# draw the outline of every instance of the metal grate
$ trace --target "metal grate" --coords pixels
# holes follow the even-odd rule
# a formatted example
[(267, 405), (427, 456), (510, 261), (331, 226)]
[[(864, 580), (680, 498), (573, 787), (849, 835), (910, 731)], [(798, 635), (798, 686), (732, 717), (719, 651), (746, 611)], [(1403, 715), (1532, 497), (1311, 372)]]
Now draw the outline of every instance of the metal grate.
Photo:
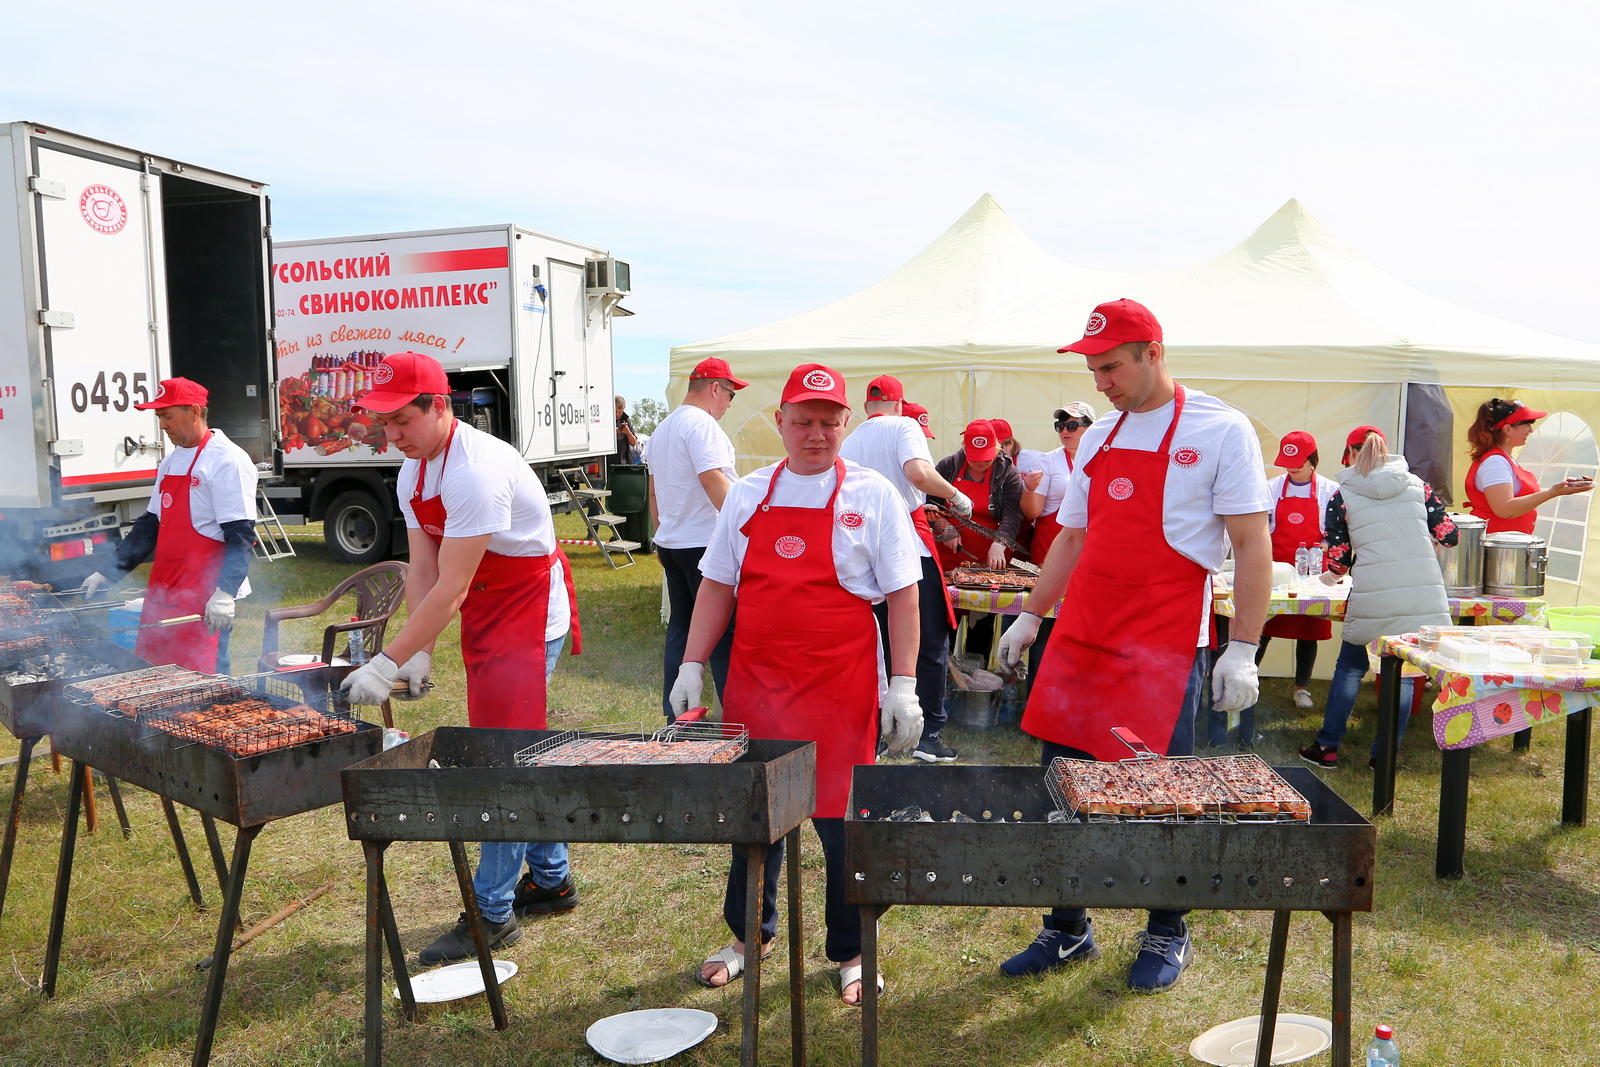
[(1056, 807), (1068, 820), (1098, 822), (1154, 822), (1189, 823), (1250, 822), (1305, 823), (1310, 817), (1310, 804), (1258, 756), (1246, 754), (1236, 756), (1163, 758), (1146, 755), (1116, 762), (1056, 758), (1046, 771), (1046, 786)]
[(652, 733), (641, 723), (621, 723), (559, 733), (516, 752), (514, 758), (516, 765), (523, 767), (545, 766), (718, 764), (736, 762), (748, 750), (748, 729), (742, 725), (698, 721), (671, 725)]

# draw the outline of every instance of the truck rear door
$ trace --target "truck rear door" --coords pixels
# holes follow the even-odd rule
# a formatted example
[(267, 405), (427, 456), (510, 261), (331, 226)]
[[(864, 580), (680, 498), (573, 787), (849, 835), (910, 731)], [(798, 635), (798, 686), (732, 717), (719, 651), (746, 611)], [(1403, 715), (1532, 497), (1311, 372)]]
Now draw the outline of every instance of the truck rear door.
[(587, 308), (584, 266), (552, 260), (550, 264), (551, 313), (549, 326), (552, 350), (552, 396), (555, 420), (555, 445), (557, 454), (567, 454), (600, 451), (599, 443), (591, 440), (592, 406), (599, 401), (592, 397), (586, 358)]

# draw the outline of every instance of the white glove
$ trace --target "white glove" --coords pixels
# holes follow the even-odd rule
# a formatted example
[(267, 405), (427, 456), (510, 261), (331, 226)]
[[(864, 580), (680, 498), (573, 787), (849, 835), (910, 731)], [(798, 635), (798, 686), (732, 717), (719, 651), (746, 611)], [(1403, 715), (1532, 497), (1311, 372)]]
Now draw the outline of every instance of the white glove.
[(669, 704), (673, 720), (684, 714), (692, 708), (702, 706), (703, 674), (706, 665), (696, 662), (683, 662), (680, 666), (678, 675), (669, 693)]
[(1024, 610), (1005, 631), (1000, 640), (999, 651), (1001, 661), (1004, 666), (1012, 666), (1020, 661), (1024, 652), (1029, 648), (1034, 641), (1042, 621), (1041, 616)]
[(431, 674), (432, 656), (426, 649), (416, 653), (400, 666), (394, 677), (395, 681), (406, 683), (409, 694), (412, 698), (422, 697), (426, 690), (426, 682)]
[(1254, 657), (1257, 647), (1254, 643), (1231, 641), (1213, 668), (1212, 686), (1213, 706), (1215, 710), (1227, 713), (1239, 712), (1257, 702), (1259, 694), (1259, 677)]
[(235, 597), (226, 593), (219, 588), (214, 590), (205, 607), (205, 624), (213, 633), (231, 629), (235, 618)]
[(99, 597), (106, 589), (115, 584), (113, 580), (102, 572), (94, 572), (83, 581), (81, 588), (86, 601)]
[(1341, 581), (1343, 576), (1330, 571), (1323, 571), (1319, 576), (1322, 583), (1329, 586), (1335, 586)]
[(970, 498), (959, 490), (955, 490), (954, 494), (947, 502), (950, 510), (962, 516), (970, 517), (973, 510), (973, 504)]
[(880, 737), (884, 740), (886, 753), (890, 755), (901, 755), (911, 752), (922, 738), (923, 716), (915, 690), (916, 678), (907, 676), (894, 676), (890, 678), (888, 695), (880, 711)]
[(339, 688), (348, 703), (358, 705), (380, 705), (391, 696), (393, 684), (401, 669), (387, 654), (379, 653), (364, 665), (349, 674)]

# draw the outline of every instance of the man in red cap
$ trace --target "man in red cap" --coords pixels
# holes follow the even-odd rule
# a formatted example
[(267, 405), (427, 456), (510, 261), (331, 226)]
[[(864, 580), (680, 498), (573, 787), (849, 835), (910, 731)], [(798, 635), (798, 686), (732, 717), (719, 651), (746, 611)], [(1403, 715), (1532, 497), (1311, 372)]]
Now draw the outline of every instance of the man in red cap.
[[(917, 694), (923, 715), (923, 733), (912, 756), (925, 762), (950, 762), (958, 754), (941, 735), (947, 718), (944, 705), (950, 637), (956, 620), (938, 559), (935, 541), (923, 506), (929, 496), (936, 497), (961, 514), (971, 515), (972, 502), (937, 472), (920, 425), (903, 414), (904, 392), (899, 379), (883, 374), (868, 384), (865, 408), (868, 417), (846, 439), (839, 454), (844, 458), (880, 473), (895, 487), (913, 521), (922, 571), (919, 588), (920, 635), (917, 662)], [(888, 627), (887, 605), (881, 604), (874, 609), (886, 640), (893, 640)]]
[[(546, 686), (570, 627), (576, 654), (581, 648), (570, 568), (556, 543), (546, 490), (514, 446), (454, 418), (447, 375), (437, 359), (416, 352), (389, 354), (374, 370), (375, 388), (354, 400), (382, 423), (385, 439), (406, 457), (397, 478), (397, 493), (406, 524), (410, 559), (406, 592), (408, 619), (384, 650), (346, 678), (342, 690), (353, 704), (380, 705), (398, 684), (419, 695), (431, 669), (433, 644), (458, 611), (470, 726), (505, 729), (546, 729)], [(578, 903), (565, 844), (484, 842), (473, 886), (491, 949), (520, 940), (517, 915), (568, 911)], [(464, 914), (458, 923), (418, 954), (429, 965), (472, 956), (473, 944)], [(517, 880), (525, 860), (529, 873)]]
[(209, 390), (194, 381), (182, 377), (162, 380), (152, 400), (134, 406), (155, 411), (160, 427), (175, 447), (161, 460), (147, 508), (116, 549), (114, 578), (97, 571), (84, 582), (85, 596), (92, 597), (155, 554), (141, 615), (141, 625), (190, 614), (203, 614), (204, 620), (170, 627), (149, 626), (138, 633), (136, 654), (154, 664), (175, 664), (202, 672), (226, 671), (236, 598), (249, 594), (248, 570), (255, 538), (257, 475), (252, 459), (220, 431), (207, 426)]
[(930, 440), (936, 439), (936, 435), (932, 432), (930, 414), (927, 408), (920, 404), (907, 400), (902, 402), (902, 409), (901, 413), (917, 422), (925, 438)]
[[(648, 451), (650, 508), (655, 525), (655, 554), (663, 571), (670, 607), (663, 658), (662, 709), (670, 720), (672, 716), (668, 696), (679, 671), (701, 577), (699, 566), (727, 492), (736, 479), (734, 445), (719, 423), (746, 382), (734, 376), (726, 360), (710, 356), (692, 369), (683, 402), (661, 421), (651, 438)], [(718, 693), (725, 695), (732, 635), (731, 625), (717, 642), (708, 659)]]
[[(817, 805), (812, 820), (826, 856), (826, 954), (840, 966), (841, 996), (848, 1005), (860, 1003), (860, 911), (845, 898), (844, 816), (852, 769), (873, 762), (880, 737), (894, 754), (910, 752), (923, 730), (913, 674), (918, 644), (918, 558), (905, 502), (881, 475), (838, 456), (851, 415), (842, 375), (818, 363), (797, 366), (789, 377), (774, 421), (788, 458), (739, 480), (729, 491), (701, 565), (703, 577), (680, 673), (669, 698), (675, 714), (700, 705), (705, 663), (738, 604), (723, 722), (745, 724), (751, 736), (815, 741)], [(734, 848), (723, 913), (735, 940), (705, 960), (697, 975), (702, 984), (720, 987), (744, 972), (745, 850)], [(784, 845), (780, 841), (767, 851), (761, 925), (763, 943), (776, 936), (776, 892)], [(872, 604), (888, 601), (893, 675), (883, 699), (883, 664)]]
[[(1022, 520), (1021, 501), (1023, 486), (1020, 476), (1010, 462), (996, 462), (1000, 452), (997, 432), (989, 420), (973, 420), (964, 430), (962, 448), (937, 462), (936, 471), (972, 502), (971, 519), (1014, 543), (1019, 535)], [(1006, 567), (1008, 558), (1005, 544), (964, 527), (957, 530), (945, 526), (941, 530), (941, 563), (946, 570), (964, 563), (998, 570)]]
[[(1233, 637), (1212, 671), (1215, 707), (1229, 713), (1253, 704), (1259, 691), (1254, 656), (1270, 589), (1270, 541), (1267, 530), (1268, 501), (1259, 443), (1247, 417), (1217, 399), (1180, 386), (1170, 375), (1160, 325), (1146, 307), (1129, 299), (1095, 307), (1080, 340), (1058, 351), (1082, 355), (1098, 389), (1120, 414), (1099, 419), (1084, 433), (1077, 467), (1057, 516), (1062, 526), (1025, 608), (1000, 642), (1002, 660), (1013, 664), (1034, 639), (1043, 613), (1065, 593), (1065, 599), (1030, 691), (1022, 727), (1043, 740), (1043, 762), (1062, 756), (1114, 761), (1129, 754), (1111, 731), (1127, 727), (1159, 754), (1178, 756), (1194, 752), (1196, 714), (1210, 646), (1210, 574), (1219, 569), (1231, 540), (1236, 559)], [(1191, 959), (1189, 932), (1181, 911), (1152, 911), (1127, 981), (1134, 990), (1156, 992), (1171, 988)], [(1006, 976), (1035, 974), (1099, 954), (1085, 910), (1059, 906), (1032, 945), (1000, 965)]]

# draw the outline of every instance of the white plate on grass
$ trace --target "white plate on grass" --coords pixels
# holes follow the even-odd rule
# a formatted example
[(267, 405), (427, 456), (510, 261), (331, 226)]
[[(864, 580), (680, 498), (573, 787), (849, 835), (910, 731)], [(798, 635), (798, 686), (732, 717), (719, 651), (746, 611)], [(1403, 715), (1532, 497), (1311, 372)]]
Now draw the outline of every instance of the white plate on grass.
[[(1217, 1067), (1251, 1067), (1255, 1062), (1260, 1019), (1258, 1015), (1221, 1024), (1200, 1035), (1191, 1043), (1189, 1053), (1194, 1058)], [(1330, 1048), (1333, 1040), (1331, 1022), (1319, 1017), (1299, 1014), (1279, 1013), (1275, 1028), (1271, 1064), (1287, 1064), (1306, 1059)]]
[[(476, 959), (427, 971), (412, 977), (411, 982), (414, 998), (419, 1003), (436, 1003), (456, 1000), (486, 991), (480, 966)], [(519, 966), (511, 960), (494, 960), (493, 964), (498, 977), (498, 984), (502, 984), (517, 972)], [(394, 991), (395, 998), (399, 999), (400, 994), (397, 986)]]
[(698, 1009), (661, 1008), (631, 1011), (601, 1019), (587, 1029), (586, 1038), (591, 1047), (603, 1057), (617, 1063), (634, 1065), (660, 1062), (698, 1044), (716, 1030), (717, 1018), (713, 1013)]

